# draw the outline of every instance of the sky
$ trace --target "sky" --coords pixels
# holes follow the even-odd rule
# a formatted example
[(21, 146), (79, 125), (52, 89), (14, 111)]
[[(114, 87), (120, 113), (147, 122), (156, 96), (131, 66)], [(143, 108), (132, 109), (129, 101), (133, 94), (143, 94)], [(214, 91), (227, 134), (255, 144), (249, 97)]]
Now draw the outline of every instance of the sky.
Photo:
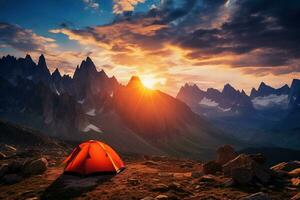
[(126, 84), (132, 75), (137, 75), (146, 80), (150, 80), (155, 83), (155, 88), (159, 89), (172, 95), (176, 95), (180, 87), (186, 83), (196, 83), (200, 89), (213, 88), (222, 89), (227, 82), (237, 89), (245, 89), (248, 94), (252, 87), (257, 87), (262, 81), (274, 87), (279, 87), (286, 83), (290, 84), (293, 78), (300, 78), (300, 0), (144, 0), (4, 0), (0, 0), (0, 57), (8, 54), (23, 58), (28, 53), (37, 61), (39, 54), (44, 54), (51, 72), (58, 68), (63, 73), (72, 75), (77, 65), (88, 56), (93, 60), (99, 70), (104, 69), (109, 76), (115, 75), (121, 83)]

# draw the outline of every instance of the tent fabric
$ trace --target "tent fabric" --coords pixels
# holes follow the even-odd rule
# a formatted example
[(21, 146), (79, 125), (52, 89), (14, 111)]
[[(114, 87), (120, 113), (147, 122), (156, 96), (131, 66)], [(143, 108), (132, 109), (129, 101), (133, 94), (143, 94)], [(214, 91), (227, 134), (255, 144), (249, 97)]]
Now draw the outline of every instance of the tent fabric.
[(72, 153), (65, 159), (66, 166), (64, 171), (68, 173), (74, 173), (84, 175), (95, 174), (93, 173), (102, 174), (116, 174), (123, 170), (125, 166), (123, 162), (117, 153), (108, 145), (100, 141), (90, 140), (91, 141), (84, 142), (74, 149)]

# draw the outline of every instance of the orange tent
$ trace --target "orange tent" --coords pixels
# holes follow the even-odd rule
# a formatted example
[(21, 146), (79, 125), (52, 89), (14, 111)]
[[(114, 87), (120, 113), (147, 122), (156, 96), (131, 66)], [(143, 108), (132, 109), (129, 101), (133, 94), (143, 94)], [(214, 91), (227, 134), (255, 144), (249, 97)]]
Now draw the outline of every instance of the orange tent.
[(123, 170), (125, 166), (123, 162), (119, 156), (111, 147), (106, 144), (99, 141), (90, 140), (82, 143), (74, 149), (70, 156), (66, 158), (65, 163), (66, 163), (65, 172), (69, 173), (73, 173), (82, 175), (97, 174), (116, 174)]

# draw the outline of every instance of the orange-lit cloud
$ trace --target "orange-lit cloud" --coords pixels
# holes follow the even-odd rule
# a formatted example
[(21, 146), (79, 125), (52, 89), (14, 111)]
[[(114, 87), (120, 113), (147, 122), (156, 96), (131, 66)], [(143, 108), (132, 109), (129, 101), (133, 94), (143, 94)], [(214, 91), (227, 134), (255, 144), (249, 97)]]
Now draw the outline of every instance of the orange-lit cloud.
[[(55, 60), (65, 61), (66, 63), (59, 62), (65, 72), (70, 73), (77, 63), (87, 55), (91, 56), (99, 68), (104, 67), (110, 75), (115, 75), (122, 83), (126, 83), (131, 75), (150, 76), (152, 80), (156, 80), (155, 87), (173, 94), (177, 92), (180, 86), (187, 82), (195, 82), (203, 89), (210, 87), (222, 88), (225, 83), (230, 83), (238, 89), (244, 88), (248, 91), (254, 86), (258, 85), (261, 80), (277, 86), (284, 83), (289, 83), (290, 79), (299, 77), (300, 67), (299, 63), (300, 59), (299, 20), (294, 21), (300, 14), (295, 12), (288, 16), (283, 14), (299, 5), (288, 4), (283, 6), (275, 1), (269, 1), (268, 6), (264, 7), (259, 2), (247, 0), (243, 1), (227, 1), (223, 0), (213, 1), (205, 0), (199, 1), (195, 0), (185, 1), (179, 6), (175, 6), (174, 0), (163, 1), (160, 6), (151, 8), (148, 13), (132, 13), (128, 15), (120, 15), (110, 24), (74, 29), (65, 26), (50, 30), (51, 33), (67, 35), (68, 39), (77, 42), (82, 48), (77, 51), (64, 51), (57, 47), (55, 41), (44, 41), (44, 45), (53, 44), (52, 48), (44, 47), (51, 61), (55, 65)], [(137, 4), (143, 2), (142, 0), (125, 1), (115, 1), (114, 12), (118, 14), (128, 11), (133, 11)]]
[(135, 7), (138, 3), (142, 3), (146, 1), (144, 0), (113, 0), (114, 3), (113, 8), (113, 12), (116, 14), (120, 14), (124, 12), (131, 11), (133, 11)]

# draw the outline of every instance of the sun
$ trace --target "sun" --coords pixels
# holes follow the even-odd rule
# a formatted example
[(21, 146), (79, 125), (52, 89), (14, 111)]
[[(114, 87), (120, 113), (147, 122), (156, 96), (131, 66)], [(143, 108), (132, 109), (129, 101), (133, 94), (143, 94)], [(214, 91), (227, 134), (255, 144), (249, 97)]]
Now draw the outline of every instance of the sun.
[(156, 82), (156, 80), (151, 77), (147, 76), (143, 77), (141, 77), (141, 80), (144, 86), (149, 89), (154, 89)]

